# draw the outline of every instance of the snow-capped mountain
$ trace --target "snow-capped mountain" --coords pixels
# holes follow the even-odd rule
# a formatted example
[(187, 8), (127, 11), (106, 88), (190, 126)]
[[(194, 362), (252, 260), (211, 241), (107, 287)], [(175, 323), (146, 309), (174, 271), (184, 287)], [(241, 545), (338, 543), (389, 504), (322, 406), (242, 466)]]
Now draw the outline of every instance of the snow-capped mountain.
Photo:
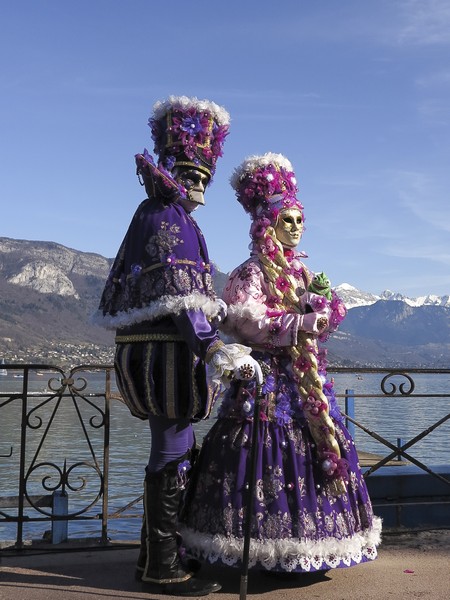
[(365, 306), (373, 304), (379, 300), (381, 297), (368, 292), (361, 291), (349, 284), (344, 283), (337, 286), (335, 290), (346, 306), (349, 309), (359, 306)]
[[(0, 340), (2, 344), (2, 355), (10, 360), (22, 360), (34, 362), (67, 360), (71, 364), (80, 364), (88, 356), (97, 362), (112, 362), (114, 353), (114, 333), (90, 325), (90, 317), (97, 307), (112, 260), (95, 254), (80, 252), (52, 242), (17, 240), (0, 237)], [(409, 298), (391, 291), (385, 291), (379, 295), (362, 291), (344, 282), (335, 289), (349, 310), (346, 318), (327, 344), (330, 363), (339, 366), (385, 366), (448, 367), (450, 358), (450, 296), (425, 296), (418, 298)], [(227, 275), (218, 271), (214, 279), (216, 291), (220, 295), (227, 279)]]
[(426, 306), (437, 306), (450, 307), (450, 296), (446, 295), (442, 296), (430, 295), (413, 298), (408, 297), (402, 294), (387, 290), (378, 295), (362, 291), (347, 283), (339, 284), (335, 289), (337, 293), (342, 299), (348, 309), (375, 304), (378, 300), (401, 301), (412, 307)]

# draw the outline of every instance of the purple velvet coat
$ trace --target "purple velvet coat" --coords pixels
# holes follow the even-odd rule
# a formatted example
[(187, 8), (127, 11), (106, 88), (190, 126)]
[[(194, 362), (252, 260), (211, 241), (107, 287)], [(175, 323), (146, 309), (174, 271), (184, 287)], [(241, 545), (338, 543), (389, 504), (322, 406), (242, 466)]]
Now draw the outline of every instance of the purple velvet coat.
[(204, 359), (209, 347), (218, 342), (217, 323), (223, 313), (223, 303), (217, 300), (212, 283), (212, 269), (203, 235), (193, 218), (178, 203), (165, 204), (162, 198), (148, 198), (141, 203), (134, 215), (114, 262), (103, 292), (99, 309), (94, 319), (96, 323), (116, 331), (117, 348), (115, 362), (118, 386), (133, 415), (146, 419), (150, 414), (176, 418), (189, 418), (196, 420), (207, 416), (211, 409), (213, 394), (207, 383)]

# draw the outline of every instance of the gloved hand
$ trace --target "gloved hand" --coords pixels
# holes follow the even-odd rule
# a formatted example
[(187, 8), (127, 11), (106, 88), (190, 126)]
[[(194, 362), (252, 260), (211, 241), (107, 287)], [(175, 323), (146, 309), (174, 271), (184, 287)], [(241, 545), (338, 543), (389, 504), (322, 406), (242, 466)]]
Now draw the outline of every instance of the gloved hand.
[(263, 376), (261, 368), (258, 362), (251, 356), (247, 354), (247, 356), (237, 358), (234, 362), (232, 375), (234, 379), (242, 380), (246, 381), (254, 378), (255, 376), (258, 384), (263, 384)]
[(223, 300), (219, 298), (220, 299), (216, 299), (216, 305), (218, 309), (217, 314), (210, 321), (212, 327), (217, 329), (222, 322), (226, 319), (227, 313), (227, 305)]
[(256, 376), (258, 383), (262, 383), (263, 379), (260, 365), (250, 356), (251, 348), (237, 343), (227, 344), (220, 343), (212, 349), (210, 356), (207, 356), (206, 362), (208, 363), (208, 376), (214, 384), (222, 384), (228, 387), (230, 376), (242, 380), (249, 380)]

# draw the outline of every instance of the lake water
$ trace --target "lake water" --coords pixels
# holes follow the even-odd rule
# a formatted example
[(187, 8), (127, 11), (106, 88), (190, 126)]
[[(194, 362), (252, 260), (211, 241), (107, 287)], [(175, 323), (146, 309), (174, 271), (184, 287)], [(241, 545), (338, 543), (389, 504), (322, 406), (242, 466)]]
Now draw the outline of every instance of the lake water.
[[(103, 464), (103, 436), (102, 417), (98, 408), (104, 406), (101, 399), (89, 396), (104, 388), (104, 376), (90, 373), (88, 387), (81, 392), (86, 398), (74, 399), (64, 396), (57, 407), (57, 397), (48, 401), (48, 375), (30, 374), (30, 390), (34, 393), (28, 397), (28, 409), (37, 408), (30, 416), (30, 426), (27, 430), (27, 467), (36, 454), (35, 469), (29, 480), (29, 494), (44, 493), (42, 482), (49, 490), (57, 483), (65, 461), (70, 472), (69, 482), (77, 491), (68, 490), (70, 511), (88, 506), (95, 497), (100, 487), (100, 480), (96, 471), (81, 462)], [(415, 393), (425, 397), (415, 398), (409, 397), (355, 398), (355, 416), (357, 421), (395, 445), (400, 437), (405, 442), (414, 437), (450, 412), (450, 398), (431, 398), (426, 394), (449, 394), (450, 375), (414, 374)], [(131, 417), (126, 407), (119, 400), (112, 400), (109, 451), (109, 514), (114, 513), (141, 495), (145, 464), (148, 459), (151, 441), (147, 423)], [(17, 495), (19, 474), (21, 401), (18, 397), (3, 405), (7, 398), (5, 392), (20, 392), (24, 381), (9, 375), (0, 377), (0, 417), (2, 425), (0, 436), (0, 496)], [(407, 451), (411, 456), (430, 466), (450, 463), (450, 421), (449, 420)], [(346, 389), (353, 389), (356, 395), (380, 394), (381, 374), (334, 374), (335, 388), (338, 397), (344, 395)], [(139, 538), (140, 520), (141, 502), (124, 512), (128, 518), (109, 519), (108, 532), (111, 539), (132, 540)], [(100, 536), (100, 520), (69, 522), (69, 536), (78, 537)], [(357, 428), (355, 438), (357, 449), (384, 455), (390, 452), (387, 448)], [(24, 539), (41, 537), (50, 524), (41, 522), (24, 524)], [(15, 524), (0, 523), (0, 541), (15, 539)], [(213, 423), (214, 417), (194, 425), (199, 443)], [(97, 504), (85, 514), (94, 515), (101, 512), (101, 505)], [(397, 386), (406, 380), (395, 378), (394, 382)], [(28, 510), (29, 516), (38, 516), (35, 511)], [(14, 514), (13, 509), (6, 509), (7, 514)], [(342, 409), (344, 398), (338, 398)], [(48, 435), (42, 436), (47, 427)], [(36, 408), (45, 401), (46, 405)], [(7, 456), (12, 448), (11, 458)]]

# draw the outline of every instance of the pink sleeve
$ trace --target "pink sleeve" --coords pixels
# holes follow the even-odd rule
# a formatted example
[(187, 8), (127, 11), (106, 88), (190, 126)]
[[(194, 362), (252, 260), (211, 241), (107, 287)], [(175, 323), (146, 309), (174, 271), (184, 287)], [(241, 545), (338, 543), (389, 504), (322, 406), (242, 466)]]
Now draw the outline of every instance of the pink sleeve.
[(251, 259), (231, 273), (223, 292), (223, 298), (228, 306), (228, 315), (223, 327), (224, 332), (233, 336), (242, 344), (276, 347), (297, 345), (297, 332), (299, 328), (300, 315), (283, 311), (274, 312), (267, 305), (269, 291), (258, 263)]

